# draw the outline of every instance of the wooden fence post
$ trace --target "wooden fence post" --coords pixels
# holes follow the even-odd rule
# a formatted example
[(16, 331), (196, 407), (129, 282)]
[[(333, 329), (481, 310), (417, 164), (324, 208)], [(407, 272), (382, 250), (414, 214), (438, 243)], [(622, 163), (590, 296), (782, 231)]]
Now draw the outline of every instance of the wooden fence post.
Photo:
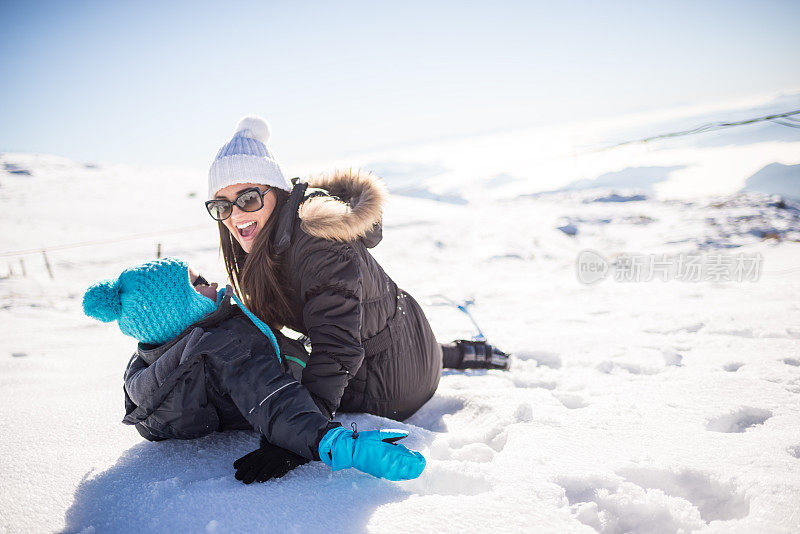
[(52, 269), (47, 256), (45, 250), (42, 250), (42, 255), (48, 272), (51, 279), (54, 279), (54, 277)]

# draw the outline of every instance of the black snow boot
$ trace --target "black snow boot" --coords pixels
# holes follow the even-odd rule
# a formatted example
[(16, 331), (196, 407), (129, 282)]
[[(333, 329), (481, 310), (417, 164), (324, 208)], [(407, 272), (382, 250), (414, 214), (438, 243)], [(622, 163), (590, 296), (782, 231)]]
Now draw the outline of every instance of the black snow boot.
[(509, 355), (483, 341), (456, 340), (452, 343), (446, 344), (441, 344), (443, 355), (443, 367), (455, 369), (474, 369), (478, 368), (507, 370), (510, 364)]

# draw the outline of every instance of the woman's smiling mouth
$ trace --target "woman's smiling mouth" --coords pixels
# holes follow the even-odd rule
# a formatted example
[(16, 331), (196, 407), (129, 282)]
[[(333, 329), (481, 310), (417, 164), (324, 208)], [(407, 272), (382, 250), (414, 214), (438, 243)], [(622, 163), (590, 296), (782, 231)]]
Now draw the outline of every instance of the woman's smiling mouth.
[(249, 238), (254, 237), (258, 224), (255, 220), (242, 223), (237, 223), (235, 226), (240, 236), (245, 239)]

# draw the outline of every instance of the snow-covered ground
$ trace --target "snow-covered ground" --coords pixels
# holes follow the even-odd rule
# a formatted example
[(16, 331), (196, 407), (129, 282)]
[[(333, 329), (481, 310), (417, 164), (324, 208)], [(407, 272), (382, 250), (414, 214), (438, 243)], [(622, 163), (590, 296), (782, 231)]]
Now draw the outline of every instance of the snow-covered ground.
[[(445, 371), (437, 395), (404, 424), (360, 413), (339, 416), (361, 428), (400, 427), (411, 433), (405, 445), (422, 451), (429, 463), (419, 480), (394, 483), (349, 470), (334, 473), (317, 461), (297, 469), (282, 479), (248, 487), (233, 479), (232, 461), (257, 446), (256, 434), (236, 431), (187, 442), (144, 443), (133, 428), (123, 425), (122, 373), (135, 344), (114, 326), (84, 318), (80, 305), (83, 291), (91, 283), (154, 256), (159, 242), (165, 255), (183, 256), (211, 279), (223, 280), (215, 226), (203, 211), (204, 170), (135, 168), (118, 165), (86, 165), (50, 155), (0, 154), (0, 252), (46, 247), (54, 279), (49, 277), (41, 253), (0, 257), (0, 481), (0, 532), (169, 532), (436, 532), (799, 532), (800, 524), (800, 213), (797, 206), (760, 193), (733, 194), (750, 174), (775, 161), (788, 166), (800, 164), (797, 139), (764, 142), (741, 146), (754, 167), (729, 184), (723, 175), (730, 166), (719, 147), (692, 147), (685, 162), (654, 151), (651, 157), (571, 177), (584, 179), (630, 168), (703, 166), (711, 183), (727, 183), (712, 196), (665, 197), (676, 177), (657, 194), (614, 187), (613, 178), (636, 179), (637, 170), (604, 177), (606, 188), (530, 195), (565, 184), (525, 185), (521, 169), (494, 182), (465, 183), (458, 201), (394, 195), (384, 218), (384, 240), (373, 252), (396, 282), (420, 301), (441, 341), (473, 335), (469, 321), (440, 297), (475, 300), (472, 312), (491, 342), (514, 354), (511, 371)], [(706, 270), (700, 280), (617, 281), (627, 254), (673, 262), (693, 255), (715, 266), (741, 254), (761, 260), (758, 280), (730, 280)], [(593, 284), (581, 284), (576, 273), (578, 255), (589, 248), (606, 261), (607, 277)], [(426, 184), (426, 192), (452, 193), (452, 181), (439, 188)], [(59, 250), (58, 244), (118, 240)], [(481, 194), (506, 185), (503, 195)], [(118, 242), (123, 236), (154, 234)]]

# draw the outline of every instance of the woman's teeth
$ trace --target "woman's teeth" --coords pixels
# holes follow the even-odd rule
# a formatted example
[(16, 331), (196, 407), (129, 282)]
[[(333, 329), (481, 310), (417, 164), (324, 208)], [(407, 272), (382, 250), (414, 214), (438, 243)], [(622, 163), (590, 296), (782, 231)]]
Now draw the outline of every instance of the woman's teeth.
[(237, 224), (236, 227), (242, 237), (247, 237), (251, 235), (254, 231), (256, 227), (256, 221), (250, 221), (245, 223)]

